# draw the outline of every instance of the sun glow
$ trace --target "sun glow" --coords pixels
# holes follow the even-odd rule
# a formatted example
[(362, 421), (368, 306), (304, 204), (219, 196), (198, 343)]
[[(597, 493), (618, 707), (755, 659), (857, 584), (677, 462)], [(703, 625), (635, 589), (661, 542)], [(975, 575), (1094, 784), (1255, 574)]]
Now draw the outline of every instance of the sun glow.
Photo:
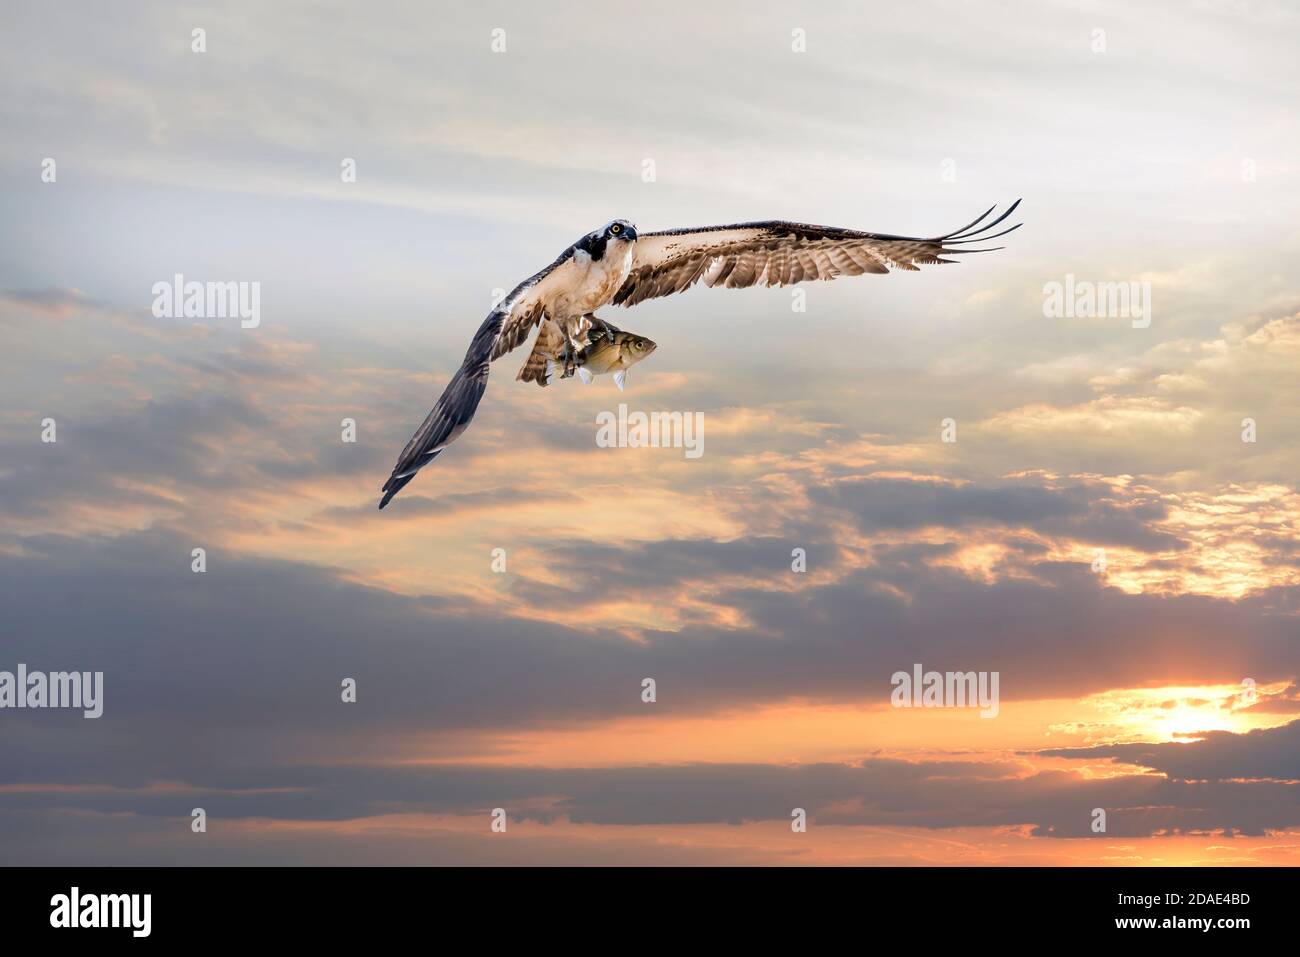
[[(1097, 713), (1100, 720), (1086, 729), (1090, 740), (1116, 742), (1131, 741), (1173, 742), (1198, 740), (1203, 733), (1217, 731), (1240, 733), (1259, 728), (1275, 727), (1286, 723), (1291, 715), (1261, 711), (1252, 707), (1260, 700), (1284, 693), (1290, 685), (1287, 681), (1252, 688), (1239, 685), (1168, 686), (1164, 687), (1113, 690), (1084, 698), (1081, 704)], [(1069, 730), (1084, 730), (1081, 726)]]

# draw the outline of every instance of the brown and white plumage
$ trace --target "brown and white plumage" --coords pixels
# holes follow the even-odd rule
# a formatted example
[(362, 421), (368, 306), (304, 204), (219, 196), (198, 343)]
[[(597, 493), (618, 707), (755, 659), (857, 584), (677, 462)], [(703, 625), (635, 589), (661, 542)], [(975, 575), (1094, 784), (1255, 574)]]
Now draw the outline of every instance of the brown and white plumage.
[(380, 509), (467, 428), (485, 391), (491, 362), (526, 342), (535, 327), (541, 326), (533, 349), (516, 378), (547, 385), (547, 361), (584, 347), (593, 309), (611, 303), (626, 306), (684, 291), (701, 282), (710, 287), (742, 288), (757, 285), (776, 286), (898, 269), (915, 270), (922, 264), (956, 262), (948, 256), (993, 250), (967, 246), (1007, 235), (1020, 224), (990, 234), (1019, 206), (1019, 199), (1000, 216), (987, 223), (993, 207), (967, 226), (934, 238), (919, 238), (779, 221), (770, 221), (639, 234), (631, 223), (618, 219), (576, 241), (547, 267), (522, 283), (480, 324), (461, 365), (418, 430), (404, 448), (383, 490)]
[(708, 287), (743, 288), (755, 285), (780, 286), (811, 280), (829, 280), (841, 275), (884, 274), (895, 268), (915, 271), (919, 264), (955, 262), (943, 256), (993, 250), (962, 248), (963, 244), (994, 239), (1018, 228), (1018, 224), (995, 234), (987, 234), (1018, 208), (1019, 200), (996, 219), (976, 229), (994, 208), (963, 228), (935, 238), (917, 238), (779, 221), (770, 221), (639, 234), (631, 272), (613, 299), (614, 304), (632, 306), (648, 299), (679, 293), (702, 281)]

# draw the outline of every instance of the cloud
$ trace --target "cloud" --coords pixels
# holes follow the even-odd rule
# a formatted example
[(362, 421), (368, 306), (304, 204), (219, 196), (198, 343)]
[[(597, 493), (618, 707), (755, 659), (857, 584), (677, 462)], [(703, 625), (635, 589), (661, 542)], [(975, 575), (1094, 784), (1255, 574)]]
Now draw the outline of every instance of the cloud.
[[(864, 760), (855, 764), (768, 765), (724, 764), (595, 768), (484, 767), (445, 765), (430, 767), (281, 767), (264, 777), (273, 787), (130, 790), (0, 790), (3, 819), (11, 822), (44, 808), (176, 818), (198, 799), (214, 820), (352, 821), (383, 814), (430, 814), (475, 817), (485, 821), (494, 807), (506, 808), (510, 820), (611, 827), (789, 822), (793, 808), (805, 808), (812, 826), (948, 828), (975, 827), (1023, 827), (1039, 837), (1092, 837), (1093, 808), (1107, 810), (1105, 839), (1194, 832), (1260, 835), (1300, 825), (1300, 787), (1272, 782), (1182, 782), (1139, 774), (1091, 780), (1071, 771), (1032, 772), (1005, 762)], [(248, 773), (227, 776), (247, 780)]]
[(1112, 489), (1100, 483), (1079, 483), (1049, 487), (1028, 483), (985, 486), (926, 477), (913, 478), (866, 476), (843, 479), (809, 490), (812, 502), (850, 511), (864, 531), (916, 529), (935, 526), (955, 529), (973, 525), (1005, 526), (1032, 529), (1093, 544), (1122, 545), (1145, 551), (1179, 550), (1185, 545), (1173, 535), (1153, 530), (1149, 524), (1164, 517), (1165, 508), (1159, 501), (1121, 500)]
[(1300, 720), (1276, 728), (1255, 730), (1242, 734), (1214, 731), (1205, 732), (1203, 740), (1188, 742), (1118, 744), (1088, 748), (1061, 749), (1042, 753), (1073, 759), (1106, 758), (1118, 763), (1148, 767), (1180, 781), (1228, 781), (1236, 779), (1275, 779), (1300, 783)]
[[(19, 553), (0, 553), (0, 595), (8, 611), (10, 663), (51, 670), (104, 670), (106, 718), (90, 722), (45, 712), (10, 714), (3, 749), (11, 780), (154, 779), (285, 760), (335, 760), (356, 748), (388, 753), (405, 735), (462, 729), (511, 729), (644, 715), (640, 679), (655, 676), (661, 693), (656, 713), (691, 715), (794, 698), (886, 706), (892, 673), (919, 660), (928, 667), (1000, 671), (1004, 714), (1016, 701), (1140, 685), (1155, 673), (1188, 680), (1287, 677), (1300, 671), (1289, 619), (1271, 614), (1267, 602), (1135, 596), (1100, 587), (1092, 574), (1060, 567), (1046, 581), (1008, 580), (991, 585), (921, 563), (867, 568), (828, 584), (781, 592), (755, 582), (721, 588), (721, 600), (742, 610), (754, 627), (737, 629), (702, 620), (672, 632), (645, 630), (630, 638), (611, 633), (576, 606), (566, 624), (499, 614), (485, 593), (481, 601), (405, 596), (356, 584), (336, 570), (208, 550), (206, 574), (190, 572), (192, 539), (150, 531), (102, 540), (30, 536)], [(671, 547), (662, 555), (651, 545), (641, 551), (643, 587), (655, 592), (679, 573)], [(775, 576), (793, 576), (779, 551), (740, 549), (735, 567), (748, 571), (771, 553)], [(342, 705), (338, 691), (345, 676), (358, 681), (359, 704)], [(484, 564), (484, 589), (499, 586)], [(601, 562), (619, 576), (618, 563), (608, 556)], [(583, 591), (605, 587), (597, 574)]]

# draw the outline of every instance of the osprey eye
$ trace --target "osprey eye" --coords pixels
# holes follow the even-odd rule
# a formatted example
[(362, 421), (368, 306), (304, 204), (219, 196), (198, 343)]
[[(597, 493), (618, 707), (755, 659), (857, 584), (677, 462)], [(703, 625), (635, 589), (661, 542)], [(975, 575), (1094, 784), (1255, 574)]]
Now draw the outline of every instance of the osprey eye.
[(615, 235), (619, 234), (622, 230), (622, 226), (619, 224), (613, 224), (610, 228), (610, 232)]

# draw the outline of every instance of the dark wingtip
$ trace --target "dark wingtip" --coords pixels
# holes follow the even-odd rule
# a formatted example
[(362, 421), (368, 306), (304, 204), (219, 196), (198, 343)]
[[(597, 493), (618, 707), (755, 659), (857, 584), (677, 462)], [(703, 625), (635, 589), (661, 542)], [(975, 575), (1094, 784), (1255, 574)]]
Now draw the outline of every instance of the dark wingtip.
[(957, 254), (996, 251), (1006, 247), (953, 248), (971, 243), (982, 243), (1005, 236), (1020, 228), (1023, 223), (1018, 223), (995, 233), (989, 232), (1003, 222), (1016, 210), (1023, 200), (1019, 198), (1000, 215), (988, 223), (983, 222), (989, 215), (988, 211), (976, 221), (977, 228), (966, 227), (939, 239), (940, 252), (949, 255)]
[(959, 228), (940, 238), (946, 239), (964, 234), (968, 230), (977, 225), (996, 209), (996, 204), (995, 204), (974, 220), (966, 225)]
[(990, 230), (1004, 221), (1018, 208), (1023, 199), (1018, 198), (999, 217), (985, 224), (984, 220), (996, 209), (996, 205), (986, 212), (972, 223), (939, 238), (946, 243), (969, 241), (974, 238), (993, 238), (986, 235)]
[(964, 239), (944, 240), (945, 245), (952, 245), (976, 242), (982, 242), (992, 240), (1008, 234), (1015, 231), (1023, 225), (1023, 223), (1018, 223), (1010, 227), (997, 233), (991, 235), (973, 234), (969, 237)]
[(401, 477), (393, 476), (388, 480), (383, 488), (385, 493), (378, 506), (380, 510), (384, 509), (391, 499), (413, 479), (415, 472)]

